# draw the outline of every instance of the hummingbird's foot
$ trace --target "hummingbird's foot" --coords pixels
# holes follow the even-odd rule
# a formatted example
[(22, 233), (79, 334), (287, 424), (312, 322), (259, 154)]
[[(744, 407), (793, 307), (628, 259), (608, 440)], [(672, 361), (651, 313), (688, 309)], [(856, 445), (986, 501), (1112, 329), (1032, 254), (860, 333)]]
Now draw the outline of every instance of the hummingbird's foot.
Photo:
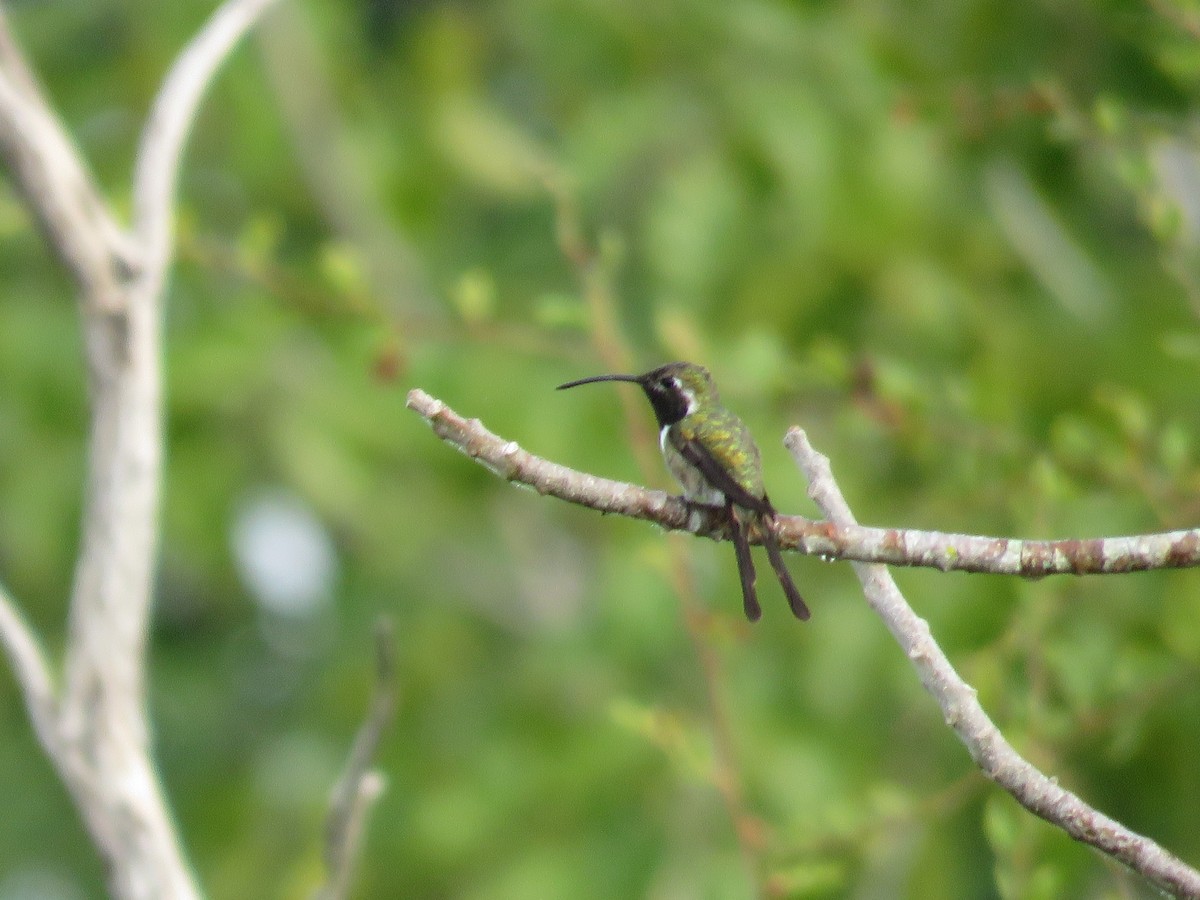
[(678, 499), (682, 501), (687, 508), (688, 514), (686, 529), (693, 534), (699, 534), (706, 524), (715, 516), (719, 519), (722, 507), (708, 504), (692, 499), (684, 495), (679, 495)]

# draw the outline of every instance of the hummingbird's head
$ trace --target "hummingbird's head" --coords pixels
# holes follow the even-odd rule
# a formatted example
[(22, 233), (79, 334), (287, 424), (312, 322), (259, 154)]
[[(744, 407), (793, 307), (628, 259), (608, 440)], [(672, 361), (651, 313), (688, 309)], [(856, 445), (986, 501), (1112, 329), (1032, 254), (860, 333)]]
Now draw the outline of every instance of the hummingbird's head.
[(660, 427), (673, 424), (705, 405), (716, 404), (718, 400), (717, 389), (707, 369), (695, 364), (684, 362), (675, 362), (660, 367), (641, 375), (603, 375), (586, 378), (560, 385), (558, 389), (565, 389), (588, 383), (603, 381), (626, 381), (640, 384), (653, 408)]

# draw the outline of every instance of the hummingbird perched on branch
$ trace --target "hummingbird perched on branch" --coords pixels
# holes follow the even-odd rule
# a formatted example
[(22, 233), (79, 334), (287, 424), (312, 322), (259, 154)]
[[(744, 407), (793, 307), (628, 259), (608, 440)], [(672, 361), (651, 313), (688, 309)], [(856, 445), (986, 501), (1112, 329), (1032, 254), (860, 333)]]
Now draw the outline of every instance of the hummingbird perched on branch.
[(810, 611), (795, 586), (783, 560), (774, 530), (777, 513), (764, 490), (759, 450), (743, 421), (721, 404), (715, 383), (706, 367), (678, 361), (639, 375), (610, 374), (584, 378), (557, 386), (559, 390), (601, 381), (622, 381), (638, 384), (647, 396), (660, 426), (660, 445), (667, 468), (682, 487), (685, 499), (695, 504), (725, 509), (738, 563), (745, 616), (753, 622), (762, 616), (755, 588), (756, 576), (746, 528), (757, 521), (769, 560), (778, 577), (794, 615), (801, 620), (809, 619)]

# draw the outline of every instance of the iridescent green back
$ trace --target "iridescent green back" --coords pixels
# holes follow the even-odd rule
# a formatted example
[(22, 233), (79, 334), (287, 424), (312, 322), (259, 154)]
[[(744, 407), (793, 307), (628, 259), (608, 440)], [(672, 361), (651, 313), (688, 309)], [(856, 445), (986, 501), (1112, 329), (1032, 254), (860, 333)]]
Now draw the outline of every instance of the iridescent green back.
[(762, 476), (759, 450), (746, 426), (737, 416), (717, 403), (701, 403), (699, 409), (676, 424), (683, 438), (699, 442), (715, 457), (738, 484), (754, 497), (762, 497), (765, 493)]

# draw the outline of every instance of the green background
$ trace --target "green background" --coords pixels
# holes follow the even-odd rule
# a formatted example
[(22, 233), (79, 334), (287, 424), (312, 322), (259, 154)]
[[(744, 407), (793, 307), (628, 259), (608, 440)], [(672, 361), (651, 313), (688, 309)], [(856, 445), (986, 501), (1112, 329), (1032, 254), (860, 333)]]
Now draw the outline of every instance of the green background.
[[(795, 623), (760, 558), (763, 621), (743, 623), (732, 549), (520, 492), (439, 442), (403, 402), (419, 386), (534, 453), (603, 476), (640, 481), (651, 411), (613, 385), (556, 395), (552, 386), (627, 359), (639, 369), (680, 357), (704, 362), (760, 440), (770, 495), (783, 511), (816, 515), (780, 438), (796, 422), (827, 455), (857, 517), (869, 524), (1027, 537), (1096, 536), (1189, 527), (1200, 517), (1196, 385), (1200, 354), (1200, 168), (1194, 114), (1200, 92), (1200, 7), (1184, 2), (774, 2), (770, 0), (518, 0), (290, 3), (230, 60), (203, 107), (180, 178), (179, 249), (166, 307), (168, 456), (149, 695), (162, 775), (190, 857), (212, 898), (301, 897), (319, 881), (322, 814), (372, 687), (372, 623), (383, 613), (395, 623), (400, 708), (378, 761), (389, 785), (372, 818), (356, 896), (373, 898), (1148, 897), (1145, 883), (1029, 815), (980, 776), (843, 565), (790, 557), (814, 618)], [(1103, 811), (1200, 863), (1200, 577), (1194, 571), (1039, 581), (898, 570), (899, 584), (1007, 736), (1036, 764)], [(87, 411), (75, 294), (7, 183), (0, 187), (0, 573), (53, 653), (59, 651), (77, 541)], [(11, 23), (114, 208), (125, 211), (139, 127), (161, 77), (212, 3), (8, 3)], [(68, 799), (33, 740), (13, 679), (0, 678), (0, 899), (102, 897), (102, 872)], [(236, 561), (236, 524), (265, 499), (316, 522), (337, 560), (311, 606), (289, 613), (263, 603)], [(681, 559), (693, 587), (676, 590)]]

